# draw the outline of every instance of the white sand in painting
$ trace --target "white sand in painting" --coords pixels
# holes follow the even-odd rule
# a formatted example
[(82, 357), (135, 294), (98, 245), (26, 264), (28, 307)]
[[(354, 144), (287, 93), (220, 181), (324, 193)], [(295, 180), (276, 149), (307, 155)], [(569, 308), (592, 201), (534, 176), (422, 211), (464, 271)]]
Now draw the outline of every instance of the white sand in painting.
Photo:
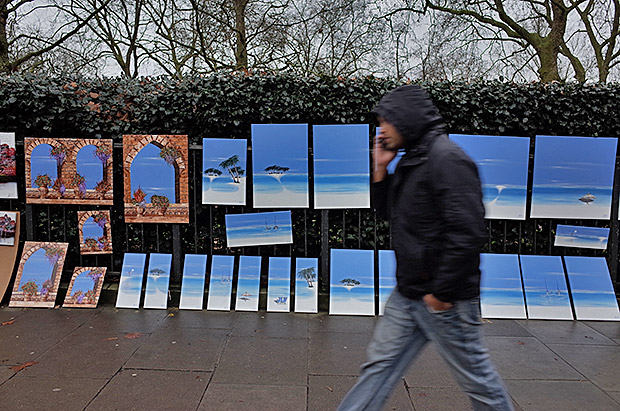
[(193, 296), (181, 295), (179, 309), (198, 310), (203, 310), (203, 295), (197, 296)]
[(0, 198), (13, 199), (18, 199), (17, 184), (16, 182), (10, 182), (8, 183), (0, 183)]
[(494, 203), (488, 203), (484, 204), (485, 208), (485, 218), (490, 219), (510, 219), (525, 220), (525, 205), (521, 206), (509, 205), (498, 205)]
[(481, 304), (481, 314), (482, 318), (515, 319), (525, 319), (527, 318), (525, 306), (511, 305), (497, 305)]
[(610, 205), (605, 206), (592, 204), (586, 205), (587, 204), (564, 205), (560, 206), (538, 205), (533, 202), (530, 214), (530, 218), (554, 218), (577, 219), (610, 219)]
[(573, 320), (572, 312), (569, 306), (561, 307), (540, 306), (534, 305), (527, 305), (528, 319), (542, 319), (565, 320)]
[(283, 191), (276, 194), (254, 194), (254, 207), (259, 208), (259, 207), (266, 208), (266, 207), (273, 208), (302, 208), (309, 207), (309, 197), (307, 193), (297, 193), (284, 188)]
[(239, 298), (237, 298), (236, 302), (235, 311), (251, 311), (255, 312), (258, 311), (258, 298), (256, 297), (252, 297), (247, 300), (243, 300)]
[(295, 312), (306, 313), (318, 313), (318, 305), (317, 296), (315, 295), (313, 296), (302, 298), (296, 296), (295, 303)]
[(352, 208), (370, 208), (370, 199), (368, 193), (355, 193), (353, 194), (315, 194), (314, 203), (315, 208), (331, 209)]
[(242, 177), (239, 183), (229, 182), (228, 185), (239, 188), (239, 190), (232, 192), (208, 190), (202, 190), (202, 203), (205, 204), (232, 205), (246, 205), (246, 177)]
[(374, 316), (374, 302), (362, 302), (358, 300), (354, 299), (343, 301), (334, 301), (330, 299), (330, 303), (329, 312), (330, 315), (365, 315)]
[(267, 303), (267, 311), (270, 312), (290, 312), (289, 303), (291, 298), (287, 298), (287, 302), (284, 304), (276, 304), (273, 298), (268, 298)]
[(210, 294), (208, 298), (207, 309), (208, 310), (230, 311), (231, 299), (230, 295), (224, 296), (218, 296)]
[(620, 313), (617, 307), (583, 307), (575, 306), (575, 309), (577, 320), (599, 320), (616, 321), (620, 321)]
[(155, 309), (167, 309), (167, 293), (161, 291), (155, 287), (155, 291), (147, 290), (145, 295), (144, 308)]

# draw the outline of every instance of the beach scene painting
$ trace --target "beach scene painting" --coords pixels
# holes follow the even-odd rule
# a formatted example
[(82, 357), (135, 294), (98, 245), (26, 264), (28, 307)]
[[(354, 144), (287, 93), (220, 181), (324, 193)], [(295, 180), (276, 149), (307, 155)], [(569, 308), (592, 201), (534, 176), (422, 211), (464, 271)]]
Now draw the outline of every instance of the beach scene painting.
[(251, 128), (252, 140), (253, 206), (257, 208), (309, 208), (308, 173), (308, 124), (253, 124)]
[(560, 256), (529, 255), (520, 255), (522, 274), (528, 318), (533, 319), (568, 320), (573, 320), (573, 315), (562, 261)]
[(610, 219), (610, 215), (616, 155), (617, 138), (607, 138), (544, 136), (537, 136), (533, 172), (532, 202), (530, 216), (532, 218), (585, 219)]
[(207, 255), (185, 254), (184, 265), (179, 309), (198, 310), (202, 310), (204, 297), (206, 269), (207, 265)]
[(78, 221), (78, 229), (80, 244), (80, 254), (112, 254), (112, 247), (111, 220), (109, 210), (97, 210), (95, 211), (77, 211)]
[(355, 125), (313, 125), (314, 188), (314, 209), (370, 208), (370, 173), (369, 126), (365, 124)]
[(212, 259), (207, 306), (207, 310), (211, 310), (230, 311), (234, 263), (234, 256), (224, 255), (214, 255)]
[(269, 257), (268, 277), (267, 296), (267, 312), (290, 312), (290, 298), (291, 276), (291, 257)]
[(236, 294), (236, 300), (235, 311), (258, 311), (260, 291), (260, 278), (262, 257), (257, 256), (240, 256)]
[(68, 246), (68, 243), (39, 242), (25, 241), (24, 246), (15, 281), (9, 307), (53, 308), (56, 299)]
[(379, 288), (379, 305), (378, 314), (383, 316), (385, 305), (390, 295), (396, 286), (397, 283), (396, 278), (396, 274), (397, 264), (395, 252), (392, 250), (378, 250)]
[(330, 296), (329, 315), (375, 315), (375, 304), (374, 254), (373, 250), (356, 250), (332, 249), (330, 255)]
[(570, 286), (573, 303), (577, 320), (593, 320), (620, 321), (620, 314), (617, 301), (609, 271), (606, 259), (603, 257), (593, 257), (565, 256), (564, 260)]
[(233, 139), (203, 138), (202, 186), (202, 203), (220, 205), (246, 205), (246, 185), (247, 167), (246, 163), (247, 151), (247, 139)]
[(0, 246), (11, 246), (15, 245), (15, 241), (17, 226), (17, 212), (0, 212)]
[(106, 267), (75, 267), (72, 278), (68, 287), (66, 296), (63, 305), (66, 308), (96, 308), (97, 306), (107, 269)]
[(558, 224), (557, 226), (554, 245), (556, 246), (598, 249), (606, 250), (610, 229), (606, 228), (588, 227), (580, 226), (562, 225)]
[(472, 135), (451, 134), (450, 139), (457, 143), (474, 161), (478, 167), (483, 190), (483, 201), (485, 208), (485, 219), (502, 219), (525, 220), (526, 214), (527, 190), (530, 138), (521, 137)]
[(291, 211), (279, 211), (277, 212), (254, 213), (240, 214), (229, 214), (225, 215), (227, 243), (227, 248), (236, 247), (266, 245), (281, 244), (289, 244), (293, 243)]
[(0, 132), (0, 198), (5, 199), (18, 199), (16, 167), (15, 134), (13, 133)]
[(116, 308), (139, 308), (143, 282), (146, 258), (146, 254), (140, 253), (125, 253), (121, 273), (116, 304)]
[(484, 318), (513, 319), (526, 319), (527, 316), (518, 255), (514, 254), (489, 254), (483, 253), (481, 256), (480, 268), (481, 272), (480, 291), (481, 315)]
[(295, 312), (310, 313), (318, 313), (318, 258), (296, 258), (295, 277)]
[(147, 274), (147, 279), (145, 293), (144, 308), (153, 309), (166, 309), (167, 307), (169, 285), (172, 254), (167, 254), (151, 253), (149, 257), (149, 264)]

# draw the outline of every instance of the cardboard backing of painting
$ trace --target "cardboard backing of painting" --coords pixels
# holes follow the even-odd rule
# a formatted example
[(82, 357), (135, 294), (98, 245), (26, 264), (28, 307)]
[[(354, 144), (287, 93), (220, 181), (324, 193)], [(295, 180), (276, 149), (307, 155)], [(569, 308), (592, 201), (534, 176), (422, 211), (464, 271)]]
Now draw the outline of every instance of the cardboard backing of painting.
[(240, 256), (237, 286), (237, 298), (235, 308), (236, 311), (258, 311), (260, 288), (260, 278), (262, 258), (258, 256)]
[(375, 315), (375, 307), (374, 288), (375, 284), (374, 271), (374, 252), (370, 250), (354, 250), (332, 249), (330, 256), (330, 298), (329, 315)]
[(203, 310), (205, 280), (207, 261), (207, 255), (186, 254), (185, 257), (179, 309)]
[(0, 246), (0, 259), (3, 263), (0, 266), (0, 300), (2, 300), (12, 276), (13, 271), (19, 246), (20, 220), (20, 212), (0, 212), (0, 215), (11, 214), (15, 214), (15, 222), (13, 238), (13, 245), (4, 245)]
[(77, 211), (78, 221), (78, 229), (80, 245), (80, 254), (84, 255), (89, 254), (109, 254), (113, 253), (110, 214), (110, 210), (97, 210), (93, 211)]
[(63, 305), (63, 307), (86, 308), (96, 308), (100, 295), (107, 267), (75, 267)]
[(0, 198), (7, 199), (18, 199), (16, 167), (15, 142), (15, 133), (4, 133), (0, 132)]
[(486, 318), (524, 319), (527, 318), (525, 305), (524, 295), (518, 256), (514, 254), (481, 254), (481, 261), (480, 265), (481, 275), (480, 293), (481, 311), (481, 317)]

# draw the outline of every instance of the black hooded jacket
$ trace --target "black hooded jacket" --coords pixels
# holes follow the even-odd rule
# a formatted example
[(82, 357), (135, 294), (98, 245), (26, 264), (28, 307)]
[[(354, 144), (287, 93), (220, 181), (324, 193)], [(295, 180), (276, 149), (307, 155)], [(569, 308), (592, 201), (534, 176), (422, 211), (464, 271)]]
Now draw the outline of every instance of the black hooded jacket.
[(417, 300), (430, 292), (441, 301), (450, 302), (477, 297), (479, 293), (480, 272), (479, 268), (481, 247), (486, 237), (480, 180), (475, 163), (445, 134), (443, 119), (424, 90), (416, 86), (402, 86), (383, 97), (373, 112), (394, 126), (406, 140), (405, 154), (399, 162), (393, 175), (372, 185), (372, 201), (377, 213), (391, 221), (392, 241), (397, 260), (397, 286), (400, 293), (409, 298)]

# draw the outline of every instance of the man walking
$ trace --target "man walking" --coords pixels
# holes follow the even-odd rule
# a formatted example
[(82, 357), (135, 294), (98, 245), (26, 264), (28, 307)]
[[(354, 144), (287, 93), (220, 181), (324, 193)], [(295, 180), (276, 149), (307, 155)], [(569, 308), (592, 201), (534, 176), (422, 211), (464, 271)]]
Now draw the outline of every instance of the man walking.
[[(397, 261), (397, 285), (386, 304), (384, 314), (379, 320), (367, 349), (368, 359), (362, 367), (358, 381), (343, 400), (338, 410), (380, 410), (396, 384), (427, 342), (432, 341), (449, 366), (460, 386), (470, 398), (475, 410), (512, 410), (512, 403), (500, 378), (492, 365), (481, 334), (479, 315), (480, 248), (486, 237), (480, 180), (475, 164), (460, 148), (447, 138), (442, 117), (424, 90), (416, 86), (402, 86), (385, 95), (373, 111), (378, 117), (381, 133), (375, 141), (373, 153), (374, 165), (372, 199), (377, 213), (391, 219), (392, 241)], [(405, 151), (393, 175), (388, 175), (386, 167), (402, 147)]]

